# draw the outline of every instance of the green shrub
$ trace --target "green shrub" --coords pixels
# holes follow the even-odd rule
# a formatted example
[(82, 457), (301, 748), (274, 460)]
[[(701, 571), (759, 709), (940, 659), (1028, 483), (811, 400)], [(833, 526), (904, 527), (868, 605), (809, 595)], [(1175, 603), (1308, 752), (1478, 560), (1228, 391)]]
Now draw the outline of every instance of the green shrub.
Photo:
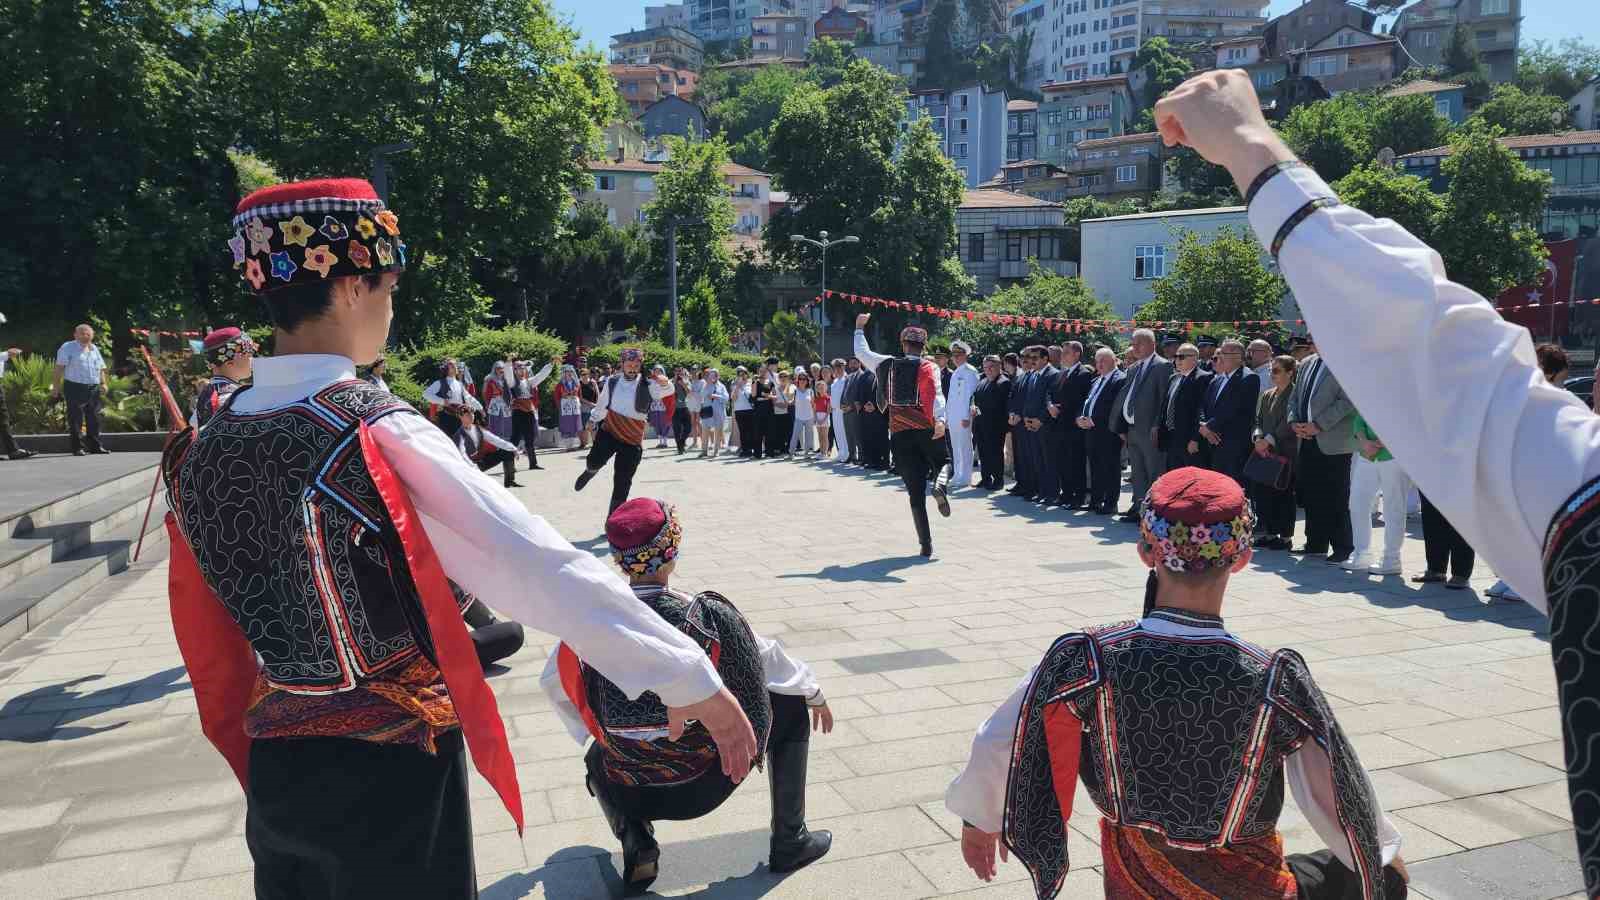
[(720, 354), (721, 364), (719, 368), (721, 374), (725, 378), (730, 376), (732, 372), (742, 365), (749, 371), (753, 372), (762, 365), (766, 357), (760, 354), (744, 353), (730, 351)]
[(703, 366), (720, 366), (720, 360), (713, 354), (694, 348), (672, 348), (655, 341), (646, 341), (606, 345), (590, 349), (586, 362), (590, 365), (604, 363), (614, 367), (618, 365), (621, 350), (626, 346), (637, 346), (643, 349), (645, 367), (661, 365), (671, 374), (679, 365), (694, 371)]
[[(66, 431), (65, 403), (50, 401), (54, 368), (53, 358), (40, 355), (25, 355), (11, 361), (0, 384), (5, 393), (14, 431), (19, 434), (58, 434)], [(168, 422), (158, 420), (159, 397), (143, 368), (142, 361), (134, 376), (111, 376), (100, 413), (102, 430), (108, 432), (153, 431), (167, 427)], [(157, 365), (162, 366), (185, 416), (191, 407), (194, 390), (186, 371), (188, 363), (183, 354), (170, 354), (157, 358)], [(172, 365), (172, 371), (166, 371), (168, 362)]]
[(498, 329), (475, 327), (466, 336), (432, 344), (406, 354), (391, 354), (389, 370), (392, 374), (398, 367), (392, 360), (404, 356), (407, 371), (418, 384), (424, 387), (438, 378), (439, 367), (446, 358), (453, 358), (465, 362), (478, 384), (492, 371), (493, 362), (513, 356), (538, 363), (568, 352), (567, 344), (557, 337), (525, 325), (517, 324)]

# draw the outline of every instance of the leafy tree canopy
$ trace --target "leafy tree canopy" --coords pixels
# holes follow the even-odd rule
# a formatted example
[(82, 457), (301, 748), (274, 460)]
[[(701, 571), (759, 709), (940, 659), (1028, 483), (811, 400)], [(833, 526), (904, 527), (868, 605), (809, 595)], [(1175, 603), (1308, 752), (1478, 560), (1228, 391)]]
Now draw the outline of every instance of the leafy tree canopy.
[(1472, 118), (1474, 122), (1498, 129), (1508, 135), (1524, 135), (1557, 133), (1571, 130), (1571, 111), (1563, 98), (1546, 94), (1531, 94), (1512, 84), (1496, 86), (1490, 99), (1479, 108)]
[(621, 313), (632, 305), (634, 287), (645, 274), (651, 262), (651, 242), (636, 223), (620, 227), (609, 224), (605, 207), (598, 203), (580, 203), (559, 237), (548, 246), (537, 247), (518, 263), (518, 272), (526, 275), (529, 281), (518, 285), (516, 294), (498, 303), (497, 308), (508, 321), (533, 320), (557, 334), (574, 337), (606, 325), (605, 312)]
[(1568, 38), (1562, 41), (1558, 49), (1543, 41), (1535, 41), (1519, 49), (1516, 85), (1529, 94), (1544, 94), (1568, 100), (1579, 92), (1589, 80), (1600, 74), (1600, 48), (1576, 38)]
[(1111, 306), (1097, 299), (1080, 277), (1056, 275), (1035, 263), (1026, 281), (1003, 289), (971, 303), (967, 309), (980, 315), (975, 319), (954, 319), (944, 333), (953, 340), (959, 338), (970, 344), (978, 355), (1011, 353), (1031, 344), (1060, 344), (1067, 339), (1116, 346), (1114, 332), (1097, 328), (1069, 334), (1020, 323), (1007, 325), (989, 321), (988, 315), (995, 315), (1103, 321), (1117, 318)]
[(1193, 69), (1192, 63), (1185, 56), (1175, 51), (1165, 37), (1152, 37), (1142, 44), (1130, 64), (1131, 71), (1145, 70), (1147, 77), (1143, 107), (1151, 107), (1162, 96), (1189, 77)]
[(1265, 265), (1259, 243), (1250, 234), (1223, 227), (1209, 240), (1192, 231), (1186, 231), (1180, 236), (1175, 259), (1166, 275), (1152, 283), (1153, 299), (1139, 308), (1135, 318), (1140, 321), (1197, 321), (1228, 322), (1277, 318), (1288, 287), (1284, 279)]
[[(700, 143), (669, 136), (666, 141), (670, 157), (656, 177), (656, 199), (644, 208), (652, 235), (653, 272), (664, 279), (667, 273), (666, 235), (668, 222), (682, 222), (676, 232), (677, 276), (679, 286), (693, 285), (704, 279), (719, 296), (726, 290), (732, 273), (733, 258), (728, 246), (735, 214), (722, 168), (729, 162), (728, 147), (719, 135)], [(645, 311), (653, 316), (657, 310)]]

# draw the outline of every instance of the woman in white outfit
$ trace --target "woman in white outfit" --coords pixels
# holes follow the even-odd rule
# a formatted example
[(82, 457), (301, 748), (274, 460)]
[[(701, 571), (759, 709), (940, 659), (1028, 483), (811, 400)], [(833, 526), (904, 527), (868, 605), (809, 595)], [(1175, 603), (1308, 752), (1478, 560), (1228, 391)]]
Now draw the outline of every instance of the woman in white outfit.
[[(1353, 551), (1340, 566), (1346, 570), (1384, 576), (1401, 574), (1401, 551), (1404, 542), (1406, 523), (1405, 508), (1410, 482), (1405, 472), (1358, 412), (1352, 424), (1357, 444), (1357, 451), (1352, 462), (1350, 499)], [(1384, 546), (1375, 560), (1370, 553), (1373, 532), (1372, 517), (1373, 504), (1381, 490), (1384, 521)]]
[(702, 437), (700, 456), (714, 458), (719, 454), (723, 447), (729, 397), (726, 385), (721, 382), (718, 370), (712, 368), (707, 370), (700, 392), (701, 402), (695, 413)]
[(812, 381), (809, 374), (800, 369), (795, 378), (796, 385), (793, 403), (795, 415), (795, 425), (790, 447), (791, 453), (797, 455), (803, 450), (807, 457), (815, 455), (815, 416)]

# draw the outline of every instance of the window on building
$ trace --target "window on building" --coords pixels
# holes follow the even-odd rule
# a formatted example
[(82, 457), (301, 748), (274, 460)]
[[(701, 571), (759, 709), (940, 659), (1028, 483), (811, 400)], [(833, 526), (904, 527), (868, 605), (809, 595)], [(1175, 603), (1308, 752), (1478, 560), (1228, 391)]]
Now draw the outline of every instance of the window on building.
[(1007, 116), (1008, 131), (1014, 133), (1020, 130), (1019, 119), (1018, 115), (1014, 114), (1011, 114)]
[(958, 96), (957, 109), (968, 109), (969, 97), (965, 93)]
[(953, 145), (953, 157), (957, 159), (965, 159), (968, 155), (968, 144), (965, 142), (960, 142)]
[(1079, 187), (1085, 188), (1103, 185), (1104, 177), (1103, 173), (1094, 173), (1079, 177)]
[(655, 192), (655, 186), (654, 178), (649, 176), (642, 176), (635, 179), (634, 186), (637, 191), (644, 192)]
[(606, 212), (606, 219), (608, 224), (615, 225), (617, 224), (617, 219), (616, 210), (613, 208), (607, 207)]
[(1005, 255), (1005, 260), (1009, 262), (1021, 261), (1023, 257), (1023, 236), (1016, 232), (1008, 232), (1005, 237), (1006, 244)]
[(969, 262), (984, 262), (984, 245), (985, 235), (982, 233), (972, 233), (968, 235), (968, 258)]
[(967, 134), (969, 130), (969, 120), (963, 117), (957, 120), (958, 132), (960, 134)]
[(1428, 31), (1419, 35), (1419, 45), (1423, 47), (1432, 47), (1436, 46), (1438, 36), (1436, 32)]
[(957, 169), (959, 176), (964, 183), (968, 180), (968, 167), (962, 166)]
[(1136, 245), (1135, 250), (1135, 279), (1152, 279), (1164, 277), (1165, 271), (1165, 245)]
[(1047, 136), (1047, 147), (1053, 149), (1058, 146), (1058, 134), (1052, 133)]
[(600, 191), (615, 191), (615, 175), (594, 175), (595, 186), (595, 190)]
[(1346, 32), (1340, 34), (1337, 39), (1337, 46), (1348, 46), (1353, 45), (1356, 41), (1356, 35), (1352, 33)]
[(1509, 0), (1481, 0), (1480, 11), (1481, 15), (1503, 15), (1509, 13)]
[(1125, 165), (1116, 167), (1116, 181), (1119, 183), (1131, 183), (1137, 181), (1137, 166), (1131, 165)]
[(1342, 70), (1343, 57), (1338, 55), (1327, 55), (1311, 59), (1309, 67), (1309, 74), (1314, 77), (1336, 75)]
[(1434, 103), (1436, 113), (1441, 116), (1448, 118), (1450, 114), (1450, 104), (1447, 98), (1436, 97)]
[(636, 210), (635, 221), (640, 224), (648, 224), (648, 215), (644, 209)]

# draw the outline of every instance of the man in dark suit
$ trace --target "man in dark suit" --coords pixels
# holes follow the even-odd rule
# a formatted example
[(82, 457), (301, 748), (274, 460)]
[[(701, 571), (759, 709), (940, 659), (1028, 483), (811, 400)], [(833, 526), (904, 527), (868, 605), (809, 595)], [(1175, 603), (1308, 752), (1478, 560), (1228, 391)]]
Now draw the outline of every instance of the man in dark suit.
[(1201, 465), (1201, 450), (1198, 429), (1201, 405), (1211, 376), (1198, 370), (1198, 350), (1193, 343), (1182, 343), (1174, 354), (1175, 371), (1169, 381), (1167, 403), (1161, 428), (1161, 446), (1168, 469)]
[(1023, 351), (1020, 358), (1021, 368), (1013, 381), (1012, 390), (1008, 405), (1008, 419), (1013, 439), (1013, 459), (1015, 483), (1008, 493), (1023, 496), (1031, 496), (1037, 492), (1036, 476), (1031, 450), (1032, 434), (1024, 427), (1022, 414), (1027, 393), (1031, 385), (1035, 361), (1030, 348)]
[(1244, 486), (1243, 467), (1250, 451), (1255, 411), (1260, 394), (1258, 375), (1243, 366), (1245, 346), (1238, 340), (1230, 339), (1223, 342), (1214, 358), (1214, 373), (1204, 391), (1198, 430), (1205, 467), (1227, 475)]
[(861, 435), (865, 450), (864, 460), (867, 468), (875, 470), (888, 470), (890, 466), (888, 419), (885, 411), (876, 406), (877, 384), (875, 373), (863, 367), (859, 384), (862, 413), (861, 418)]
[(1049, 432), (1054, 445), (1049, 452), (1054, 453), (1058, 466), (1059, 488), (1058, 502), (1063, 507), (1078, 508), (1086, 505), (1088, 496), (1087, 433), (1076, 426), (1075, 418), (1082, 408), (1095, 377), (1094, 369), (1082, 361), (1083, 349), (1081, 342), (1069, 341), (1061, 347), (1062, 368), (1051, 403), (1047, 410), (1051, 417)]
[(1053, 445), (1049, 439), (1049, 424), (1048, 403), (1053, 398), (1060, 371), (1050, 360), (1047, 347), (1041, 345), (1028, 348), (1034, 356), (1035, 376), (1030, 382), (1022, 413), (1025, 428), (1031, 435), (1030, 443), (1035, 480), (1035, 490), (1027, 499), (1053, 503), (1060, 495), (1058, 459), (1051, 451)]
[(989, 491), (1004, 487), (1004, 437), (1009, 433), (1008, 410), (1013, 384), (1003, 373), (1000, 358), (991, 354), (983, 360), (983, 377), (974, 395), (973, 404), (979, 411), (974, 421), (974, 434), (981, 475), (979, 486)]
[(846, 382), (841, 394), (841, 404), (845, 430), (846, 444), (849, 450), (849, 463), (859, 465), (865, 460), (865, 454), (861, 439), (861, 410), (856, 396), (861, 368), (859, 362), (852, 356), (846, 362)]
[(1132, 505), (1122, 516), (1122, 521), (1137, 522), (1142, 501), (1155, 479), (1165, 472), (1165, 459), (1156, 448), (1158, 430), (1166, 405), (1166, 392), (1173, 367), (1171, 362), (1161, 359), (1156, 353), (1156, 343), (1152, 330), (1140, 328), (1133, 332), (1131, 350), (1133, 361), (1126, 371), (1126, 379), (1112, 424), (1113, 429), (1124, 437), (1131, 466)]
[(1102, 347), (1096, 352), (1095, 365), (1097, 376), (1092, 380), (1089, 392), (1075, 422), (1076, 426), (1086, 434), (1090, 477), (1090, 509), (1096, 513), (1113, 515), (1121, 486), (1121, 460), (1122, 439), (1111, 427), (1126, 377), (1118, 368), (1115, 351)]
[(1208, 336), (1200, 336), (1195, 342), (1200, 355), (1198, 368), (1201, 372), (1209, 374), (1214, 372), (1215, 354), (1218, 347), (1217, 341), (1213, 338)]

